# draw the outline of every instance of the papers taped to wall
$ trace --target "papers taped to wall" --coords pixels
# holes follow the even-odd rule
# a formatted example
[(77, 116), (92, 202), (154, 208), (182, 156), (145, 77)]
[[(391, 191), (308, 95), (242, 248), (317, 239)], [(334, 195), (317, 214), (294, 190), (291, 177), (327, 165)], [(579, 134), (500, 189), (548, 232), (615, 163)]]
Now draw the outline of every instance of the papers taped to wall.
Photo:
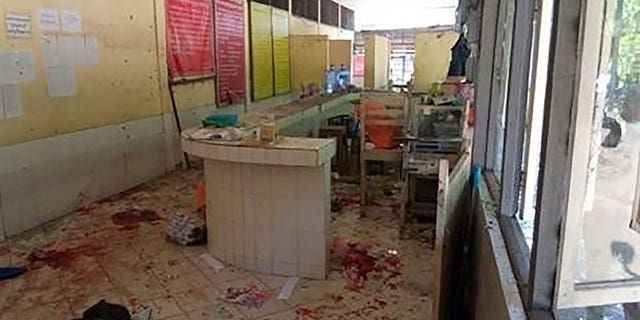
[(72, 67), (60, 66), (62, 67), (51, 67), (47, 68), (47, 79), (48, 93), (50, 97), (58, 97), (71, 96), (76, 94), (76, 88), (75, 69)]
[(60, 29), (60, 25), (59, 14), (57, 9), (45, 8), (40, 8), (38, 12), (38, 24), (40, 32), (58, 32)]
[(27, 38), (31, 36), (31, 17), (29, 13), (20, 13), (6, 12), (5, 15), (6, 28), (7, 36), (11, 38)]
[(17, 84), (35, 81), (35, 65), (33, 55), (30, 51), (0, 51), (0, 71), (0, 85)]
[(0, 86), (0, 120), (16, 118), (23, 116), (23, 109), (22, 94), (20, 85), (16, 84), (11, 84), (7, 85)]
[(68, 67), (83, 66), (96, 66), (99, 62), (99, 42), (96, 37), (88, 36), (84, 37), (80, 36), (57, 36), (51, 35), (42, 38), (42, 47), (44, 67), (60, 67), (64, 66)]
[(59, 10), (61, 27), (62, 32), (74, 33), (78, 33), (82, 32), (83, 27), (82, 18), (79, 12), (75, 11), (63, 10)]

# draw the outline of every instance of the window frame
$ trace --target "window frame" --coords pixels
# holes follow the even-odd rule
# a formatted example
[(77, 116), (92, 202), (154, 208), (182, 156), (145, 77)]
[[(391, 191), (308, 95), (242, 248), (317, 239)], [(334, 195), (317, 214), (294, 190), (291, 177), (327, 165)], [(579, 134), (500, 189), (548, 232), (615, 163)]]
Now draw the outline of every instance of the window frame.
[[(606, 55), (602, 46), (606, 31), (603, 27), (610, 13), (604, 1), (559, 1), (541, 0), (536, 2), (536, 8), (517, 0), (514, 34), (525, 35), (514, 39), (509, 75), (506, 112), (507, 116), (503, 176), (498, 178), (492, 171), (495, 152), (496, 121), (500, 121), (501, 93), (504, 88), (500, 81), (501, 48), (497, 44), (501, 42), (500, 27), (504, 22), (503, 0), (485, 0), (483, 6), (481, 49), (478, 67), (477, 96), (478, 108), (473, 165), (486, 169), (485, 180), (499, 206), (498, 218), (523, 301), (534, 319), (564, 318), (578, 308), (607, 304), (632, 302), (640, 300), (640, 280), (624, 280), (600, 283), (575, 284), (575, 265), (580, 231), (579, 224), (587, 188), (587, 175), (590, 153), (589, 148), (579, 148), (590, 143), (593, 120), (593, 104), (595, 97), (596, 81)], [(525, 49), (532, 46), (533, 34), (540, 38), (540, 33), (533, 31), (535, 11), (540, 11), (543, 2), (553, 8), (543, 125), (533, 244), (529, 252), (515, 216), (519, 209), (517, 200), (520, 194), (520, 175), (526, 126), (527, 101), (528, 79), (533, 75), (528, 68), (536, 65), (538, 56), (531, 60)]]

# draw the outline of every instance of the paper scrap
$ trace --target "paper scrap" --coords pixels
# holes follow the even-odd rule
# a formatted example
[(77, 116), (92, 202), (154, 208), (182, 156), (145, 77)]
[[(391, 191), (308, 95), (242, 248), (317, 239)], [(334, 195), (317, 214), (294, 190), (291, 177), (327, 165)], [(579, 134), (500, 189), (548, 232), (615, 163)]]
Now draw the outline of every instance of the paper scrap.
[(58, 32), (60, 29), (59, 15), (57, 9), (45, 8), (39, 8), (38, 20), (39, 30), (42, 32)]
[(47, 79), (48, 93), (50, 97), (58, 97), (71, 96), (76, 94), (76, 88), (75, 71), (74, 67), (62, 66), (58, 67), (51, 67), (47, 68)]
[(83, 56), (80, 66), (94, 66), (98, 65), (99, 61), (99, 45), (97, 37), (90, 37), (88, 36), (84, 38), (83, 52)]
[(212, 255), (205, 253), (200, 256), (200, 259), (207, 265), (213, 269), (217, 272), (221, 271), (225, 268), (224, 264), (223, 264), (212, 256)]
[(62, 32), (77, 33), (81, 33), (83, 28), (82, 21), (82, 17), (78, 11), (60, 10), (60, 20)]
[(5, 85), (0, 88), (2, 92), (4, 109), (4, 118), (6, 119), (17, 118), (23, 116), (23, 109), (22, 94), (20, 85), (16, 84), (8, 84), (10, 85)]
[(279, 300), (288, 300), (291, 296), (292, 295), (296, 285), (300, 278), (294, 277), (290, 278), (289, 278), (281, 290), (277, 298)]
[(0, 71), (0, 85), (15, 84), (29, 82), (35, 80), (35, 65), (33, 56), (31, 52), (22, 50), (24, 51), (0, 51)]
[(5, 15), (6, 28), (8, 37), (19, 38), (27, 38), (31, 36), (31, 18), (29, 13), (18, 13), (6, 12)]

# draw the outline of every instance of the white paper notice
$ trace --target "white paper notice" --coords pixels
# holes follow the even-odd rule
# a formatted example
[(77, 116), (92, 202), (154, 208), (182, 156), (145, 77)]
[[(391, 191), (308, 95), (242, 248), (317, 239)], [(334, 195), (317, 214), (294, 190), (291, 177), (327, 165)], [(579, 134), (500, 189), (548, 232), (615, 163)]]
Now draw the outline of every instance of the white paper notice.
[(0, 85), (15, 84), (30, 82), (35, 80), (35, 65), (33, 56), (30, 51), (0, 51), (0, 71)]
[(21, 86), (13, 83), (12, 85), (1, 86), (4, 104), (4, 115), (5, 119), (9, 119), (14, 118), (21, 117), (23, 114)]
[(84, 37), (78, 36), (62, 36), (57, 38), (57, 65), (54, 66), (76, 66), (81, 65), (84, 57)]
[(39, 24), (39, 28), (41, 32), (58, 32), (60, 29), (59, 15), (57, 9), (44, 8), (40, 8), (39, 11), (38, 20)]
[(49, 35), (42, 38), (43, 62), (45, 67), (54, 67), (59, 65), (58, 59), (57, 46), (57, 37), (54, 35)]
[(71, 67), (51, 67), (47, 69), (47, 77), (48, 93), (50, 97), (56, 97), (71, 96), (76, 94), (75, 68)]
[(84, 53), (81, 66), (94, 66), (98, 65), (99, 59), (99, 48), (98, 39), (95, 37), (84, 37)]
[(4, 94), (1, 86), (0, 88), (0, 121), (5, 119), (5, 115), (4, 98)]
[(76, 33), (82, 32), (82, 18), (79, 12), (76, 11), (60, 10), (60, 16), (61, 28), (63, 32)]
[(6, 28), (8, 37), (19, 38), (27, 38), (31, 36), (31, 18), (29, 13), (15, 13), (7, 12), (5, 15)]

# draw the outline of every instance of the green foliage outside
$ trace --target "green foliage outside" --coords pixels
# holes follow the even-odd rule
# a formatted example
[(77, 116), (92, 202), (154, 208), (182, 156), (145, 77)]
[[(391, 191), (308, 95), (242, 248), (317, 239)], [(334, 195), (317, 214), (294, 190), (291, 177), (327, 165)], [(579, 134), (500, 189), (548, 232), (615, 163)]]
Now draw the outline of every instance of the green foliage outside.
[(622, 4), (621, 20), (618, 25), (620, 38), (618, 50), (618, 68), (617, 72), (619, 80), (625, 85), (636, 84), (640, 84), (640, 0), (620, 0), (617, 5)]

